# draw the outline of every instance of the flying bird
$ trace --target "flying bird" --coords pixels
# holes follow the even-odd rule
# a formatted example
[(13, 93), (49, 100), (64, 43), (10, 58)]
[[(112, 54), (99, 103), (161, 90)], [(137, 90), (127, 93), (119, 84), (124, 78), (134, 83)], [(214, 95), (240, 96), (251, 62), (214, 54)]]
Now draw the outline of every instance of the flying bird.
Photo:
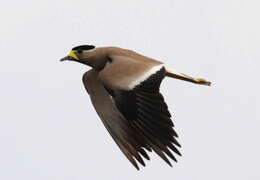
[(148, 151), (153, 151), (159, 155), (166, 163), (172, 166), (169, 158), (177, 162), (174, 154), (181, 156), (179, 149), (181, 146), (177, 140), (178, 136), (175, 130), (168, 107), (162, 95), (159, 90), (161, 82), (165, 77), (169, 77), (204, 85), (210, 85), (210, 82), (203, 79), (199, 79), (193, 78), (184, 74), (175, 72), (163, 63), (157, 60), (144, 56), (133, 51), (116, 47), (96, 47), (92, 45), (80, 45), (72, 49), (68, 56), (61, 59), (61, 61), (73, 61), (90, 66), (92, 69), (86, 72), (83, 76), (83, 83), (91, 99), (93, 105), (97, 113), (101, 119), (104, 125), (120, 149), (129, 161), (139, 170), (138, 162), (145, 166), (144, 158), (149, 160)]

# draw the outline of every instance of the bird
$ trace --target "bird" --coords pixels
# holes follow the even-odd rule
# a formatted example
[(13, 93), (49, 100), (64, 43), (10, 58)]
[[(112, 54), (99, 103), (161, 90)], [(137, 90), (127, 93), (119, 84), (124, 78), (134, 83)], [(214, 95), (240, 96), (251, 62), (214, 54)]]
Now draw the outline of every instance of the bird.
[(134, 167), (138, 170), (140, 165), (146, 166), (145, 159), (150, 161), (149, 152), (154, 151), (160, 157), (172, 168), (171, 160), (177, 162), (176, 155), (181, 156), (180, 150), (181, 146), (177, 140), (178, 136), (167, 105), (163, 96), (160, 92), (160, 87), (161, 83), (164, 78), (173, 78), (190, 82), (197, 84), (210, 86), (212, 82), (199, 78), (194, 78), (182, 73), (180, 73), (170, 68), (164, 63), (160, 61), (140, 54), (134, 51), (113, 46), (105, 47), (96, 47), (93, 45), (80, 45), (73, 48), (68, 55), (59, 61), (71, 61), (80, 63), (91, 67), (91, 69), (84, 74), (82, 80), (85, 88), (97, 113), (102, 121), (107, 130), (127, 159), (131, 162)]

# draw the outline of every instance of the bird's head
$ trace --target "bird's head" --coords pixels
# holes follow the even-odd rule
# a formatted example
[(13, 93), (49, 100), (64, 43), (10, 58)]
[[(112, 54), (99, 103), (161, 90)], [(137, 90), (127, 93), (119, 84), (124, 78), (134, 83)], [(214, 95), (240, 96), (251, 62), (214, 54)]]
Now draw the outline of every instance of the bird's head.
[(73, 61), (81, 63), (92, 67), (93, 68), (97, 70), (99, 70), (103, 69), (107, 61), (107, 59), (105, 53), (102, 49), (103, 48), (95, 48), (95, 46), (91, 45), (81, 45), (73, 48), (72, 49), (69, 54), (60, 60), (60, 61), (64, 61), (68, 60), (69, 61)]
[(71, 61), (75, 61), (79, 62), (82, 61), (82, 60), (87, 58), (87, 52), (89, 52), (94, 49), (95, 49), (95, 46), (91, 45), (80, 45), (82, 46), (77, 46), (71, 49), (70, 53), (59, 61), (64, 61), (68, 60)]

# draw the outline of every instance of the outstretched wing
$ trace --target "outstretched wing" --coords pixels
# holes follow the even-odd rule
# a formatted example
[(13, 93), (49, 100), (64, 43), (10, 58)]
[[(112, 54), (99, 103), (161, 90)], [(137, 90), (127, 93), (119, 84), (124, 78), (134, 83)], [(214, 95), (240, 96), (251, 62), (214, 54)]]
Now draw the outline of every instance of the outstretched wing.
[(180, 144), (176, 141), (177, 134), (173, 128), (173, 124), (170, 118), (171, 116), (163, 97), (159, 92), (159, 88), (162, 80), (165, 76), (165, 69), (162, 68), (130, 90), (122, 90), (114, 89), (107, 83), (102, 82), (99, 74), (94, 70), (87, 72), (83, 77), (83, 82), (91, 98), (93, 104), (96, 110), (103, 122), (105, 126), (121, 150), (133, 165), (139, 170), (136, 160), (145, 167), (143, 157), (149, 160), (149, 157), (145, 150), (149, 151), (153, 150), (170, 165), (171, 164), (167, 157), (167, 156), (176, 161), (176, 159), (171, 151), (175, 152), (176, 154), (181, 155), (176, 146), (180, 147)]

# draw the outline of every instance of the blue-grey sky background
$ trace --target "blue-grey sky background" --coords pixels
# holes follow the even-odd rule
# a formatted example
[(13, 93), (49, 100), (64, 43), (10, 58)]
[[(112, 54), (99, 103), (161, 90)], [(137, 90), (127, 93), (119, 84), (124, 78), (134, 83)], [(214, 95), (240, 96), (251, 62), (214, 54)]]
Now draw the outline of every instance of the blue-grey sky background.
[[(121, 1), (117, 0), (75, 0), (42, 0), (36, 1), (30, 0), (1, 2), (0, 13), (0, 50), (1, 54), (0, 69), (1, 92), (0, 97), (0, 180), (58, 180), (109, 179), (113, 180), (152, 179), (205, 180), (233, 179), (240, 180), (259, 180), (260, 144), (260, 116), (259, 112), (260, 104), (259, 65), (260, 49), (260, 0), (164, 0), (160, 1), (142, 0)], [(171, 168), (153, 153), (150, 154), (152, 160), (147, 163), (147, 167), (137, 172), (120, 151), (102, 124), (93, 107), (81, 81), (82, 74), (90, 68), (76, 63), (60, 63), (59, 59), (67, 54), (72, 47), (81, 44), (93, 44), (97, 46), (117, 46), (134, 50), (147, 56), (163, 61), (178, 71), (197, 77), (207, 78), (213, 82), (213, 87), (204, 87), (173, 79), (165, 79), (161, 87), (162, 92), (167, 100), (182, 146), (181, 151), (183, 156), (178, 158), (179, 162)]]

